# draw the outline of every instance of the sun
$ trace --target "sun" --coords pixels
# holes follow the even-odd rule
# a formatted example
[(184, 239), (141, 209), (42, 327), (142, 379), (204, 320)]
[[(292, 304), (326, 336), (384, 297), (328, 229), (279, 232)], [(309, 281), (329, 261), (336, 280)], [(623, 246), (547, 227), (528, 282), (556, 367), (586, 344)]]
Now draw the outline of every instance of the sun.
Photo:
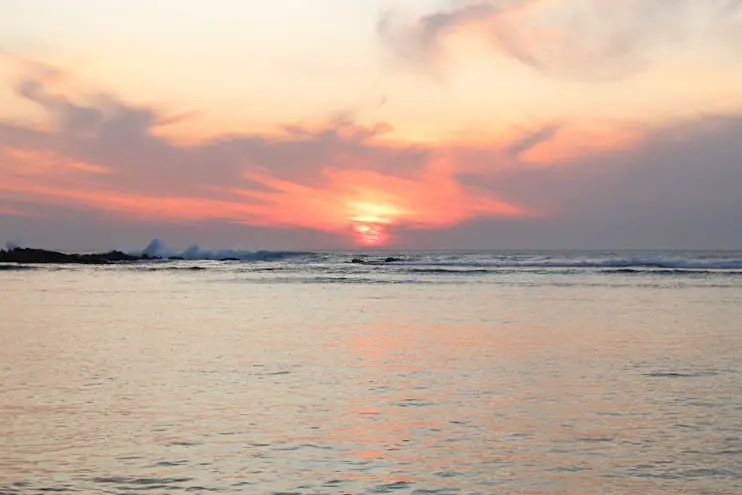
[(385, 244), (388, 242), (389, 236), (385, 224), (362, 222), (356, 222), (353, 226), (355, 240), (357, 244), (365, 246), (380, 246)]
[(400, 209), (388, 204), (372, 202), (366, 202), (354, 201), (348, 203), (348, 219), (352, 226), (355, 241), (358, 245), (367, 246), (381, 246), (386, 244), (390, 241), (390, 236), (388, 230), (390, 226), (398, 222), (403, 213)]

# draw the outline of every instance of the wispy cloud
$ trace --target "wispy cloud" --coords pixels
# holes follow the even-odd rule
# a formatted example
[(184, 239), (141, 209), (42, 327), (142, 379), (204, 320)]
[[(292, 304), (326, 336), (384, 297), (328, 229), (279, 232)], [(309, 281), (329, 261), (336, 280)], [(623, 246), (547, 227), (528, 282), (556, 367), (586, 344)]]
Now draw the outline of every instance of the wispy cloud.
[(408, 22), (398, 20), (393, 12), (387, 12), (378, 22), (377, 31), (382, 41), (407, 63), (439, 70), (444, 63), (445, 52), (442, 48), (450, 35), (463, 29), (474, 32), (500, 53), (544, 74), (560, 77), (587, 79), (616, 79), (639, 71), (650, 63), (655, 49), (665, 44), (675, 44), (701, 36), (728, 43), (732, 40), (718, 36), (733, 22), (733, 16), (742, 6), (740, 0), (627, 0), (623, 1), (601, 0), (481, 0), (455, 2), (451, 8), (430, 13)]
[(4, 205), (0, 200), (0, 215), (23, 215), (23, 213), (17, 210), (10, 206), (6, 205)]

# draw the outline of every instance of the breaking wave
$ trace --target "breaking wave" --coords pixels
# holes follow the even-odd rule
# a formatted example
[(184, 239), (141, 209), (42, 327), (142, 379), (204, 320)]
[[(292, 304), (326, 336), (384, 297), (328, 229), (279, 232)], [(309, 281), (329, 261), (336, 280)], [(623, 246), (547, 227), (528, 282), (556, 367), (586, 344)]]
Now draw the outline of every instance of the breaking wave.
[(289, 259), (305, 257), (311, 257), (314, 253), (295, 251), (274, 251), (266, 250), (252, 251), (228, 249), (216, 250), (203, 249), (197, 245), (193, 245), (182, 251), (167, 249), (162, 241), (158, 239), (153, 239), (143, 250), (132, 254), (145, 255), (150, 257), (171, 260), (206, 261), (281, 261)]

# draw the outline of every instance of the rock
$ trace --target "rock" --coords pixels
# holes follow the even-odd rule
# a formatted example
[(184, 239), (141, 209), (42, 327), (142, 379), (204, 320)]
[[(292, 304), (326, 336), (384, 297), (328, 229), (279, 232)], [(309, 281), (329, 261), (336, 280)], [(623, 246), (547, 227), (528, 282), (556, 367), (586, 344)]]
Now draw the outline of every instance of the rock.
[(401, 258), (393, 257), (388, 257), (384, 259), (384, 262), (388, 263), (393, 262), (398, 262), (403, 260)]
[(8, 251), (0, 251), (0, 262), (21, 263), (67, 263), (74, 262), (75, 258), (70, 255), (53, 251), (49, 251), (27, 248), (16, 248)]
[(111, 262), (140, 261), (141, 257), (127, 254), (121, 251), (114, 250), (107, 253), (94, 254), (72, 255), (80, 258), (82, 263), (91, 261), (95, 263), (99, 262), (104, 263)]
[(86, 254), (69, 254), (53, 251), (28, 248), (16, 248), (6, 251), (0, 249), (0, 262), (11, 263), (38, 264), (108, 264), (118, 262), (128, 262), (139, 261), (149, 259), (157, 259), (146, 256), (136, 256), (127, 254), (120, 251), (111, 251), (106, 253)]
[(364, 259), (360, 258), (353, 258), (350, 262), (350, 263), (359, 264), (365, 264), (366, 262)]

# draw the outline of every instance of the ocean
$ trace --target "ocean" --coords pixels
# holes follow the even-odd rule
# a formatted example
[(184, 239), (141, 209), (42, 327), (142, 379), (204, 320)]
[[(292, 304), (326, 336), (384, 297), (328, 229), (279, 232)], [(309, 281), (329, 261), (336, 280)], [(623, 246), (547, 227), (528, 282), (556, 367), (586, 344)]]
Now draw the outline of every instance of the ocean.
[(191, 252), (190, 259), (111, 265), (0, 265), (0, 494), (81, 493), (87, 494), (184, 493), (313, 494), (676, 494), (739, 495), (742, 491), (742, 252), (415, 252), (385, 253)]

